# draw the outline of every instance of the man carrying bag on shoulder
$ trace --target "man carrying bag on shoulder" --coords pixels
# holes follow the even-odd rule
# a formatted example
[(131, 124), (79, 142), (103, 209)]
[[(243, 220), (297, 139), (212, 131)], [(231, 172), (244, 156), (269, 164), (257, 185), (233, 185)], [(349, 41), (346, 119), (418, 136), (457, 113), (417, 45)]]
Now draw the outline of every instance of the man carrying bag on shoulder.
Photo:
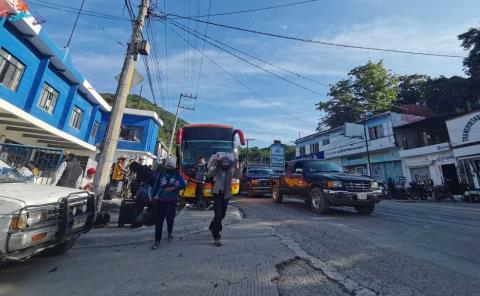
[(239, 178), (239, 174), (238, 161), (235, 154), (231, 153), (216, 153), (209, 161), (207, 168), (209, 177), (214, 178), (214, 184), (212, 189), (214, 205), (214, 217), (209, 227), (213, 237), (215, 246), (222, 246), (220, 233), (222, 230), (222, 221), (225, 217), (229, 200), (232, 198), (232, 178)]

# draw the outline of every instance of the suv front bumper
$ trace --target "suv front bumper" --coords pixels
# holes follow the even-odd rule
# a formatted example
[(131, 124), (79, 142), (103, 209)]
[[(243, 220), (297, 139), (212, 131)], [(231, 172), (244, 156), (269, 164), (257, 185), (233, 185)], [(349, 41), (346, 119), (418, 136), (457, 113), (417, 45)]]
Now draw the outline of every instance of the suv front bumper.
[(367, 205), (377, 203), (382, 200), (382, 191), (357, 192), (353, 192), (338, 190), (330, 190), (324, 189), (323, 192), (329, 201), (330, 205), (335, 206), (356, 206)]

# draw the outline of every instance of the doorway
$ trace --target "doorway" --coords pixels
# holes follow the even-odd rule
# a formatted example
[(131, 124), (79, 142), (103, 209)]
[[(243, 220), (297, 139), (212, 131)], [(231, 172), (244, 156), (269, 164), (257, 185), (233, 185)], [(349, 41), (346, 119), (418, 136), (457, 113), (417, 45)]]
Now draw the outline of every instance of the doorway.
[(455, 165), (453, 164), (449, 164), (445, 165), (442, 165), (441, 168), (444, 184), (449, 187), (450, 192), (454, 194), (458, 194), (459, 188), (459, 182)]

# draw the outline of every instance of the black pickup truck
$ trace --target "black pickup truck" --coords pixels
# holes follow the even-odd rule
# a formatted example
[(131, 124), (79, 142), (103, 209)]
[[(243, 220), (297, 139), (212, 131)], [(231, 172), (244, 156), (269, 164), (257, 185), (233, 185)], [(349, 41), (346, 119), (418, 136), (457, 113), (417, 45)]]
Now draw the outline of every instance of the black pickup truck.
[(349, 206), (354, 207), (359, 214), (368, 215), (372, 213), (375, 208), (375, 204), (381, 200), (381, 192), (377, 183), (370, 178), (366, 177), (353, 175), (344, 173), (342, 168), (334, 162), (326, 160), (297, 160), (286, 163), (286, 174), (271, 179), (272, 191), (272, 198), (275, 203), (281, 203), (284, 195), (304, 200), (309, 207), (314, 211), (323, 214), (328, 213), (330, 207), (339, 206)]

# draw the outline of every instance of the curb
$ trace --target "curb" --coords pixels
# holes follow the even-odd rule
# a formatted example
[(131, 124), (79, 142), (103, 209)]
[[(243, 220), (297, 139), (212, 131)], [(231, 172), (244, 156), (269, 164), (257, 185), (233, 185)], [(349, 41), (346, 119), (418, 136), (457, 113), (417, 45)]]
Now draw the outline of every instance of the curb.
[[(130, 229), (124, 228), (123, 231), (111, 231), (111, 230), (119, 227), (113, 227), (111, 223), (110, 226), (96, 230), (92, 230), (87, 234), (81, 236), (73, 248), (75, 249), (88, 248), (103, 248), (120, 246), (133, 245), (144, 243), (151, 243), (153, 239), (154, 227), (145, 227)], [(179, 236), (189, 235), (208, 231), (209, 223), (211, 222), (203, 222), (185, 226), (174, 226), (174, 235)], [(229, 206), (229, 211), (223, 222), (223, 226), (230, 225), (243, 219), (243, 216), (240, 210), (234, 206)], [(182, 209), (177, 218), (183, 215), (184, 209)]]

